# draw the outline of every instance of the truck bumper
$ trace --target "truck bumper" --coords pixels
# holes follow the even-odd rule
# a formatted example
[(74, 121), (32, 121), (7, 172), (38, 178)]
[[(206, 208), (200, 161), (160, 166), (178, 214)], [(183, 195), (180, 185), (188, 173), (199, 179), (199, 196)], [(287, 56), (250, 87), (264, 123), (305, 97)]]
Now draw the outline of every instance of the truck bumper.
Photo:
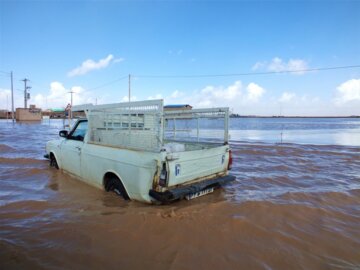
[(216, 188), (221, 186), (236, 179), (236, 177), (232, 175), (229, 175), (221, 177), (207, 180), (192, 184), (171, 189), (164, 192), (159, 192), (152, 189), (149, 191), (149, 195), (155, 199), (163, 203), (166, 203), (180, 199), (182, 199), (186, 196), (203, 190), (209, 188)]

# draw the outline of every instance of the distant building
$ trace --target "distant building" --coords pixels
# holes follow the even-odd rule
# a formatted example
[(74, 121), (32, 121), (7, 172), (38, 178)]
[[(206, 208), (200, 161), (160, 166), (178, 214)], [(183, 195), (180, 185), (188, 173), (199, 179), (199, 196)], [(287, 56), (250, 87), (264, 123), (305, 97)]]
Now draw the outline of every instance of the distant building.
[[(9, 118), (9, 112), (6, 110), (0, 110), (0, 119), (4, 119)], [(11, 119), (11, 114), (10, 117)]]
[(65, 118), (65, 112), (64, 108), (54, 108), (52, 109), (48, 109), (44, 111), (43, 110), (43, 115), (45, 116), (49, 116), (51, 118)]
[(191, 110), (192, 108), (192, 106), (188, 104), (176, 104), (174, 105), (165, 105), (164, 108), (165, 112), (167, 109), (167, 111), (174, 110)]
[[(53, 109), (48, 109), (44, 111), (43, 110), (43, 115), (46, 116), (47, 116), (52, 119), (55, 118), (59, 118), (61, 119), (68, 118), (68, 111), (64, 111), (66, 110), (63, 108), (51, 108)], [(86, 117), (85, 112), (83, 111), (77, 111), (72, 113), (74, 119), (75, 118), (82, 118)]]
[(42, 117), (42, 112), (40, 108), (36, 108), (36, 106), (34, 105), (30, 105), (30, 108), (16, 108), (16, 120), (19, 121), (41, 121)]

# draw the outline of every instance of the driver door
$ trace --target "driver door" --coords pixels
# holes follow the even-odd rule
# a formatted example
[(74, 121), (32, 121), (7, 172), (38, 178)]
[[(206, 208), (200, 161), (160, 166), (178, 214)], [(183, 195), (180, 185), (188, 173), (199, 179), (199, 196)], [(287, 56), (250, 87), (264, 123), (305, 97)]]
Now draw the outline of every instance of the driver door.
[(84, 143), (83, 141), (87, 131), (87, 120), (79, 120), (73, 129), (62, 143), (61, 146), (61, 158), (62, 168), (66, 171), (76, 176), (81, 177), (81, 151), (83, 147)]

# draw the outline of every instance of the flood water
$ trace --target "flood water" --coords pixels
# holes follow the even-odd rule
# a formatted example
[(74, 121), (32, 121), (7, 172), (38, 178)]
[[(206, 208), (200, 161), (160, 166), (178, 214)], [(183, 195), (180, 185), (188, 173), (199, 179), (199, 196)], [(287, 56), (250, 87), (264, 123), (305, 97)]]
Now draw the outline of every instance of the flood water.
[[(62, 122), (53, 120), (40, 123), (18, 123), (14, 125), (5, 121), (0, 121), (0, 269), (267, 269), (360, 269), (360, 134), (356, 132), (360, 127), (360, 121), (348, 125), (338, 121), (336, 128), (330, 123), (327, 127), (319, 123), (312, 128), (301, 127), (285, 128), (278, 124), (270, 128), (233, 126), (232, 146), (234, 161), (232, 172), (237, 178), (235, 182), (206, 196), (190, 201), (182, 201), (169, 205), (157, 206), (122, 200), (117, 196), (92, 187), (52, 168), (43, 158), (45, 141), (58, 137)], [(283, 144), (278, 143), (279, 130), (285, 130), (285, 135), (297, 130), (291, 140), (283, 140)], [(255, 138), (248, 135), (255, 130), (259, 135)]]

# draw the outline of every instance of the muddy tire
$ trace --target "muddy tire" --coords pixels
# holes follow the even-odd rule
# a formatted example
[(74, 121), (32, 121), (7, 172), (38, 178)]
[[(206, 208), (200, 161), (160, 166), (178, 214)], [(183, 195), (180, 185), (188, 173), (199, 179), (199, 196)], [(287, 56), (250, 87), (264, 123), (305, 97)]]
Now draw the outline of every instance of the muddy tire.
[(107, 192), (112, 191), (116, 193), (118, 195), (122, 197), (126, 200), (128, 200), (130, 199), (120, 179), (115, 176), (110, 176), (105, 179), (104, 184), (105, 189)]
[(52, 154), (50, 154), (50, 167), (55, 167), (53, 168), (59, 169), (59, 167), (56, 160), (55, 156)]

